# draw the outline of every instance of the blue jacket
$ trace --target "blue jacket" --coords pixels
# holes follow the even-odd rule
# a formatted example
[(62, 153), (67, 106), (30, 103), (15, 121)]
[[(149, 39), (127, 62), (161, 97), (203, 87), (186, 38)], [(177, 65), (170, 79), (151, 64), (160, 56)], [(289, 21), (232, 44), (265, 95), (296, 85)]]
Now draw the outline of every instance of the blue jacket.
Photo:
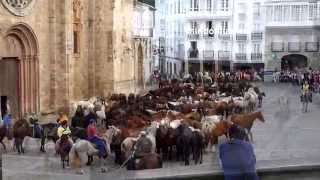
[(8, 126), (11, 124), (11, 119), (9, 115), (5, 115), (3, 119), (3, 125), (7, 127)]
[(219, 148), (219, 154), (222, 164), (222, 166), (224, 173), (225, 180), (257, 180), (259, 179), (256, 173), (256, 171), (255, 167), (256, 161), (252, 145), (250, 143), (240, 140), (236, 139), (222, 144), (221, 144)]

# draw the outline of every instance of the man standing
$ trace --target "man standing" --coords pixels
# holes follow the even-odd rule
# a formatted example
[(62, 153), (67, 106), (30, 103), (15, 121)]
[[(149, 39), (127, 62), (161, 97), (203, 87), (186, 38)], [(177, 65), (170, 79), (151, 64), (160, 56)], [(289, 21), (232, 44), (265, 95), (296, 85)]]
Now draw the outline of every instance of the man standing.
[(257, 180), (259, 179), (256, 173), (255, 164), (256, 164), (256, 160), (252, 145), (246, 141), (247, 137), (245, 130), (235, 125), (230, 128), (229, 132), (231, 140), (220, 145), (219, 149), (220, 149), (219, 157), (220, 157), (224, 174), (225, 180)]

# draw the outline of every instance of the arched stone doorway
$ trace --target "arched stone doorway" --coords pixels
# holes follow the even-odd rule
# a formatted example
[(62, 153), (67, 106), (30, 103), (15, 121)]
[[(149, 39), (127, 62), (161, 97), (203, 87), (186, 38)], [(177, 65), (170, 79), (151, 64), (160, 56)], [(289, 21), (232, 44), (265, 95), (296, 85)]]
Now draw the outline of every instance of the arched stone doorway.
[(143, 53), (143, 49), (141, 44), (139, 44), (138, 49), (138, 57), (137, 55), (138, 61), (138, 69), (137, 76), (138, 76), (137, 78), (138, 82), (137, 82), (139, 87), (143, 87), (143, 78), (144, 80), (143, 76), (144, 72), (143, 74), (143, 57), (144, 59)]
[[(9, 104), (11, 113), (14, 118), (18, 118), (22, 116), (27, 113), (39, 112), (39, 72), (38, 49), (38, 45), (37, 40), (35, 35), (29, 26), (25, 24), (18, 24), (9, 28), (4, 37), (6, 51), (0, 54), (1, 59), (0, 60), (0, 69), (1, 73), (0, 82), (2, 85), (0, 89), (0, 95), (2, 100), (1, 104), (6, 104), (2, 101), (7, 101)], [(1, 110), (4, 111), (4, 107), (2, 106)]]
[(304, 68), (308, 67), (308, 60), (306, 56), (298, 54), (291, 54), (289, 55), (283, 56), (281, 60), (281, 69), (284, 70), (292, 70)]

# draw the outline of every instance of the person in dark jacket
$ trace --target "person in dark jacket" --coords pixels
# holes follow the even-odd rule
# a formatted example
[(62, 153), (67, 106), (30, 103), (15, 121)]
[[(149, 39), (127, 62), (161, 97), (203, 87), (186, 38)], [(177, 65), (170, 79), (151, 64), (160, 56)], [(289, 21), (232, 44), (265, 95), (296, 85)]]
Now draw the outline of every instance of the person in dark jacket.
[(89, 110), (89, 114), (84, 117), (85, 121), (84, 124), (84, 128), (87, 129), (87, 127), (91, 124), (90, 121), (93, 120), (97, 121), (97, 117), (93, 109), (94, 108), (90, 108)]
[(229, 132), (231, 140), (224, 143), (220, 145), (219, 150), (219, 155), (224, 173), (225, 180), (257, 180), (259, 179), (257, 175), (255, 166), (256, 164), (256, 160), (252, 145), (246, 141), (247, 137), (245, 130), (235, 125), (230, 128)]
[(81, 107), (82, 106), (79, 106), (76, 111), (75, 115), (72, 118), (71, 123), (71, 127), (74, 128), (83, 128), (84, 130), (85, 126), (85, 123), (83, 111)]

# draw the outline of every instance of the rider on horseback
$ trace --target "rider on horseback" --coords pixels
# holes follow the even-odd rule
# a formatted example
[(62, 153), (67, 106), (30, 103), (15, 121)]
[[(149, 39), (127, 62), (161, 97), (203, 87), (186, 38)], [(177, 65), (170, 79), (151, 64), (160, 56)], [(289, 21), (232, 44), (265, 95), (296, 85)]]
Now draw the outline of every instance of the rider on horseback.
[(106, 145), (105, 139), (104, 141), (100, 136), (99, 138), (96, 125), (96, 120), (92, 119), (90, 120), (90, 124), (87, 128), (87, 140), (91, 142), (94, 146), (95, 144), (95, 148), (99, 150), (99, 157), (101, 157), (106, 158), (107, 154)]
[(134, 147), (134, 149), (133, 154), (131, 158), (128, 162), (127, 167), (128, 170), (135, 170), (136, 165), (140, 159), (144, 157), (146, 155), (150, 154), (152, 151), (152, 143), (150, 139), (148, 138), (147, 137), (146, 131), (141, 131), (140, 134), (140, 136), (137, 141)]
[(68, 121), (65, 119), (64, 120), (60, 120), (60, 122), (59, 120), (60, 126), (58, 127), (57, 134), (60, 139), (64, 133), (70, 135), (71, 135), (71, 131), (68, 125)]

